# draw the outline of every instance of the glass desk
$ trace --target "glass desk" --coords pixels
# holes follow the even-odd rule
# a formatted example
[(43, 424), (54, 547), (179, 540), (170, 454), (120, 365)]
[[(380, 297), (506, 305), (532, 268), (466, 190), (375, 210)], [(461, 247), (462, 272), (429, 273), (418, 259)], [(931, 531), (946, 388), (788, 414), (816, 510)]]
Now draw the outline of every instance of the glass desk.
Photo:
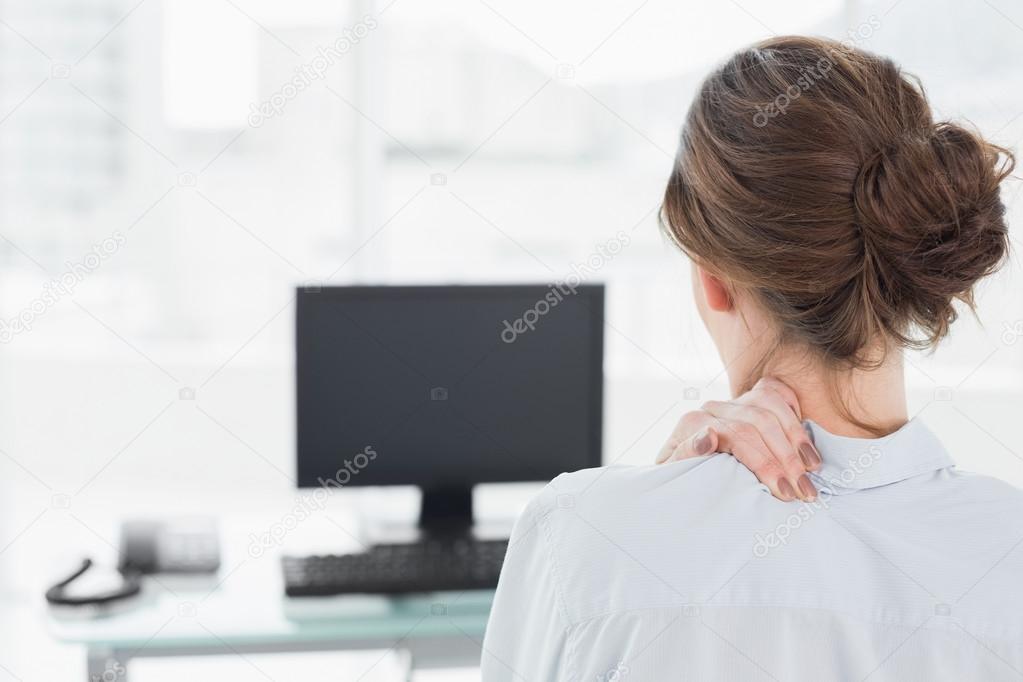
[(356, 596), (291, 599), (284, 597), (280, 579), (262, 582), (239, 575), (247, 568), (243, 565), (218, 585), (200, 587), (176, 584), (164, 576), (148, 580), (141, 597), (118, 612), (87, 620), (52, 610), (49, 620), (50, 633), (61, 642), (85, 645), (87, 652), (87, 679), (96, 682), (127, 682), (129, 662), (138, 657), (192, 656), (285, 652), (367, 649), (392, 650), (407, 658), (408, 669), (473, 666), (479, 663), (484, 631), (494, 592), (490, 591), (447, 592), (409, 597)]

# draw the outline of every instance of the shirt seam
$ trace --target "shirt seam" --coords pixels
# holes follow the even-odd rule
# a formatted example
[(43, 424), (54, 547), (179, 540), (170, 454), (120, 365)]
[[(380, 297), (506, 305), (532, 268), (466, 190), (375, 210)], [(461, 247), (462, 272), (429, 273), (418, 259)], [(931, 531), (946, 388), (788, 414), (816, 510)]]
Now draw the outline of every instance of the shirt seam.
[(572, 636), (571, 620), (568, 613), (567, 602), (561, 585), (559, 565), (554, 548), (549, 524), (547, 522), (552, 510), (548, 509), (538, 516), (537, 522), (542, 536), (542, 540), (548, 559), (548, 567), (557, 603), (557, 610), (565, 626), (566, 648), (567, 648), (566, 667), (570, 677), (565, 679), (576, 679), (575, 655), (576, 656), (575, 642)]

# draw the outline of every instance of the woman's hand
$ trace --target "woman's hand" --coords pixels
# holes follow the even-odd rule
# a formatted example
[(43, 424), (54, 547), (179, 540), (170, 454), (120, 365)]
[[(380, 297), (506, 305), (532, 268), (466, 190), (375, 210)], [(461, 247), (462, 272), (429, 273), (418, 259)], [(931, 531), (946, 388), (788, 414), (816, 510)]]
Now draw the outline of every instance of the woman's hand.
[(817, 492), (805, 472), (818, 469), (822, 459), (801, 424), (801, 413), (795, 393), (784, 382), (771, 378), (762, 378), (750, 391), (732, 401), (708, 401), (701, 409), (683, 415), (657, 458), (657, 464), (720, 452), (729, 453), (748, 468), (779, 500), (790, 501), (798, 498), (807, 501), (815, 499)]

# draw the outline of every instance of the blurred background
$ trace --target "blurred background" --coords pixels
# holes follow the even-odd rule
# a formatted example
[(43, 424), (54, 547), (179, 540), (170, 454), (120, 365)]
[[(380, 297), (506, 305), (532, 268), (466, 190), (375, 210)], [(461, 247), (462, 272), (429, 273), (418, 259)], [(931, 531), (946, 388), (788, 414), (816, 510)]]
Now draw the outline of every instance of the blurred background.
[[(243, 536), (259, 532), (295, 504), (293, 335), (295, 286), (311, 283), (506, 283), (554, 281), (581, 272), (584, 280), (608, 284), (604, 463), (650, 463), (679, 415), (727, 392), (722, 367), (692, 307), (687, 263), (659, 234), (655, 218), (686, 107), (703, 74), (734, 50), (775, 33), (824, 34), (892, 57), (923, 81), (940, 118), (967, 118), (995, 142), (1016, 149), (1023, 134), (1023, 8), (1006, 0), (826, 0), (822, 2), (638, 0), (616, 3), (479, 0), (355, 0), (275, 2), (265, 0), (0, 1), (0, 566), (0, 680), (82, 679), (84, 650), (49, 637), (41, 592), (84, 556), (111, 557), (119, 519), (127, 515), (216, 514)], [(1018, 260), (982, 286), (978, 319), (965, 313), (939, 352), (909, 356), (911, 407), (943, 437), (961, 466), (1023, 484), (1023, 301)], [(399, 679), (385, 652), (280, 655), (254, 666), (246, 660), (145, 661), (134, 680), (192, 679), (292, 678), (309, 665), (308, 679)], [(287, 540), (328, 546), (342, 536), (351, 504), (414, 509), (414, 491), (343, 491)], [(273, 571), (277, 559), (242, 557), (225, 565), (225, 585), (251, 571)], [(1004, 188), (1016, 250), (1021, 236), (1020, 182), (1013, 177)], [(481, 500), (525, 501), (535, 485), (479, 490)], [(595, 268), (584, 265), (601, 247), (625, 234), (629, 244)], [(455, 679), (454, 671), (416, 679)]]

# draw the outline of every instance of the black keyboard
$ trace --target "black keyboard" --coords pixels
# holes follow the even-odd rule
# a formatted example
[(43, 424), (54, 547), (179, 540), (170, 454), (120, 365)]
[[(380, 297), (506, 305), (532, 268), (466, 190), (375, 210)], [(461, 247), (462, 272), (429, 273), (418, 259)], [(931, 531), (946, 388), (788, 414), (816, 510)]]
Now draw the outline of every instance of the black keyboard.
[(357, 554), (286, 557), (282, 559), (286, 595), (291, 596), (322, 596), (355, 593), (372, 593), (393, 594), (471, 589), (496, 588), (508, 540), (481, 540), (461, 538), (449, 540), (427, 540), (409, 544), (386, 544), (374, 546), (366, 552)]

